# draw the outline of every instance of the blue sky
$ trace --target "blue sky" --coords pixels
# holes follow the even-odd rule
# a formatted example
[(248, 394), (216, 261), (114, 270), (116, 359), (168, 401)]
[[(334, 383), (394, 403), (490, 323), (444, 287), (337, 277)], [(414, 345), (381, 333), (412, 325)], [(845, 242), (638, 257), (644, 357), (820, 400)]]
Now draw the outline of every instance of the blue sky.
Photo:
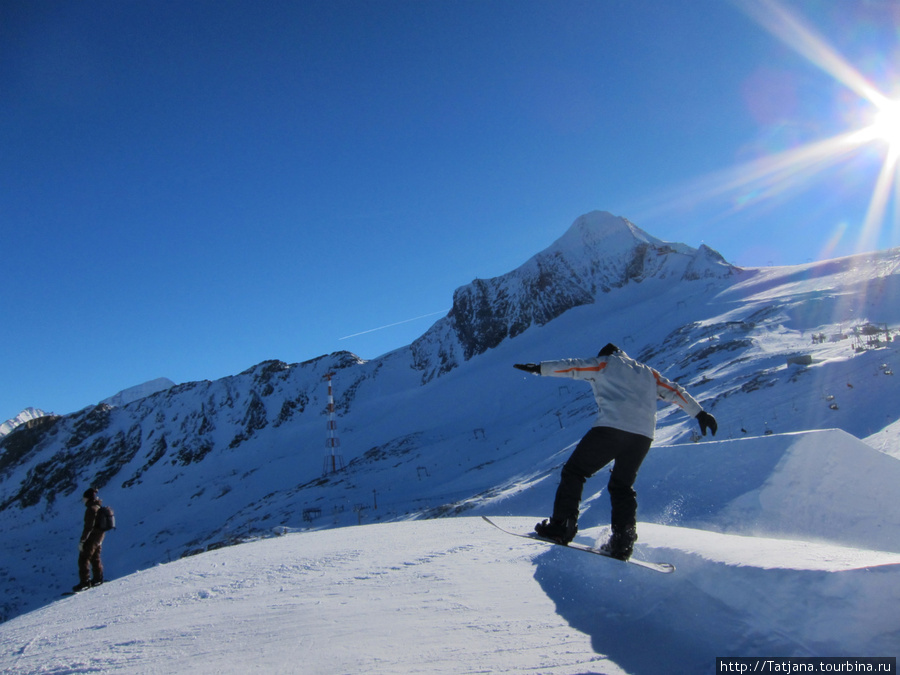
[(865, 84), (891, 99), (900, 96), (896, 65), (900, 60), (900, 12), (895, 2), (660, 0), (372, 0), (358, 1), (144, 0), (91, 2), (6, 0), (0, 6), (0, 221), (3, 233), (0, 422), (30, 405), (65, 414), (156, 376), (182, 382), (233, 375), (267, 358), (298, 362), (344, 348), (369, 359), (410, 342), (450, 307), (455, 287), (512, 270), (561, 235), (577, 216), (599, 208), (626, 217), (656, 237), (695, 246), (706, 243), (740, 266), (791, 264), (900, 245), (890, 146), (880, 138), (843, 152), (828, 140), (869, 125), (876, 110)]

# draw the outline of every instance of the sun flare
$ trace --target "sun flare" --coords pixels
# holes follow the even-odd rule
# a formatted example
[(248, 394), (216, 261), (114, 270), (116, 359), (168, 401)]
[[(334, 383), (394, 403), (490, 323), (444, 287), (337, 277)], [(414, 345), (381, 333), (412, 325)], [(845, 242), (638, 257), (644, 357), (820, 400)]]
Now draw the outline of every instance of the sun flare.
[[(859, 228), (855, 249), (860, 252), (876, 249), (890, 218), (894, 219), (894, 238), (900, 230), (900, 99), (890, 98), (897, 90), (900, 73), (894, 73), (892, 81), (887, 82), (888, 95), (865, 76), (831, 45), (805, 20), (782, 5), (785, 0), (738, 0), (740, 6), (750, 17), (771, 34), (857, 96), (858, 102), (851, 127), (842, 133), (752, 161), (723, 174), (706, 194), (713, 195), (724, 192), (738, 192), (752, 196), (747, 202), (734, 201), (740, 207), (795, 189), (802, 189), (813, 177), (835, 165), (845, 161), (870, 144), (878, 144), (884, 147), (883, 157), (864, 218)], [(894, 216), (889, 215), (888, 207), (893, 202), (895, 206)]]

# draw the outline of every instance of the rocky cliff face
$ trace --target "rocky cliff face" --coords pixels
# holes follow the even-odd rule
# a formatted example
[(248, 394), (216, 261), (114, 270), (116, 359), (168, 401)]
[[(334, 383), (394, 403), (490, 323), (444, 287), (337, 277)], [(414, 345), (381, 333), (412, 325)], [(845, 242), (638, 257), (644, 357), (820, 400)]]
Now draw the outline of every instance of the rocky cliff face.
[(730, 276), (738, 269), (725, 261), (720, 254), (703, 244), (698, 250), (682, 244), (667, 243), (651, 236), (627, 220), (605, 212), (593, 212), (579, 217), (562, 237), (514, 271), (492, 279), (478, 279), (455, 291), (451, 312), (411, 345), (415, 367), (423, 372), (423, 381), (427, 381), (523, 332), (533, 325), (544, 325), (574, 307), (596, 302), (606, 293), (630, 283), (639, 283), (651, 277), (689, 281)]
[[(125, 489), (141, 484), (144, 475), (158, 464), (183, 467), (202, 462), (210, 453), (234, 450), (268, 427), (277, 428), (304, 412), (312, 399), (321, 408), (321, 377), (325, 372), (340, 371), (362, 363), (354, 354), (341, 352), (293, 366), (280, 361), (266, 361), (238, 375), (215, 381), (193, 382), (169, 388), (120, 407), (102, 403), (67, 416), (45, 416), (33, 420), (0, 440), (0, 481), (4, 488), (0, 494), (0, 512), (12, 506), (26, 508), (46, 500), (49, 504), (88, 485), (103, 489), (115, 478)], [(336, 402), (337, 410), (346, 410), (350, 403), (346, 397)]]

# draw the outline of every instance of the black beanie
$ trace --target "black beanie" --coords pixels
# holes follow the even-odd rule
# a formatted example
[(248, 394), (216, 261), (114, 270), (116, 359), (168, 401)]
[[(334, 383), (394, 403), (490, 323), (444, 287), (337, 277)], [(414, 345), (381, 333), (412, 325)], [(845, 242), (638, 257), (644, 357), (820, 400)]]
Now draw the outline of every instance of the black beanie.
[(608, 356), (617, 352), (620, 351), (618, 347), (611, 343), (609, 343), (602, 348), (598, 354), (598, 357)]

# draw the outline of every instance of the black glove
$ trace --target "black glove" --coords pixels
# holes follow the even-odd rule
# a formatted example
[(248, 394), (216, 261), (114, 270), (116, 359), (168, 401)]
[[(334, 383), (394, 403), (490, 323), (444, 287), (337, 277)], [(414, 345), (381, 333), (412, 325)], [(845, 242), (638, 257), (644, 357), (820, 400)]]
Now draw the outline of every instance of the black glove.
[(708, 428), (711, 432), (714, 437), (717, 431), (717, 422), (713, 416), (705, 411), (702, 411), (696, 415), (696, 420), (698, 421), (703, 436), (705, 436)]
[(532, 363), (526, 364), (514, 364), (514, 368), (533, 374), (540, 375), (541, 371), (540, 365)]

